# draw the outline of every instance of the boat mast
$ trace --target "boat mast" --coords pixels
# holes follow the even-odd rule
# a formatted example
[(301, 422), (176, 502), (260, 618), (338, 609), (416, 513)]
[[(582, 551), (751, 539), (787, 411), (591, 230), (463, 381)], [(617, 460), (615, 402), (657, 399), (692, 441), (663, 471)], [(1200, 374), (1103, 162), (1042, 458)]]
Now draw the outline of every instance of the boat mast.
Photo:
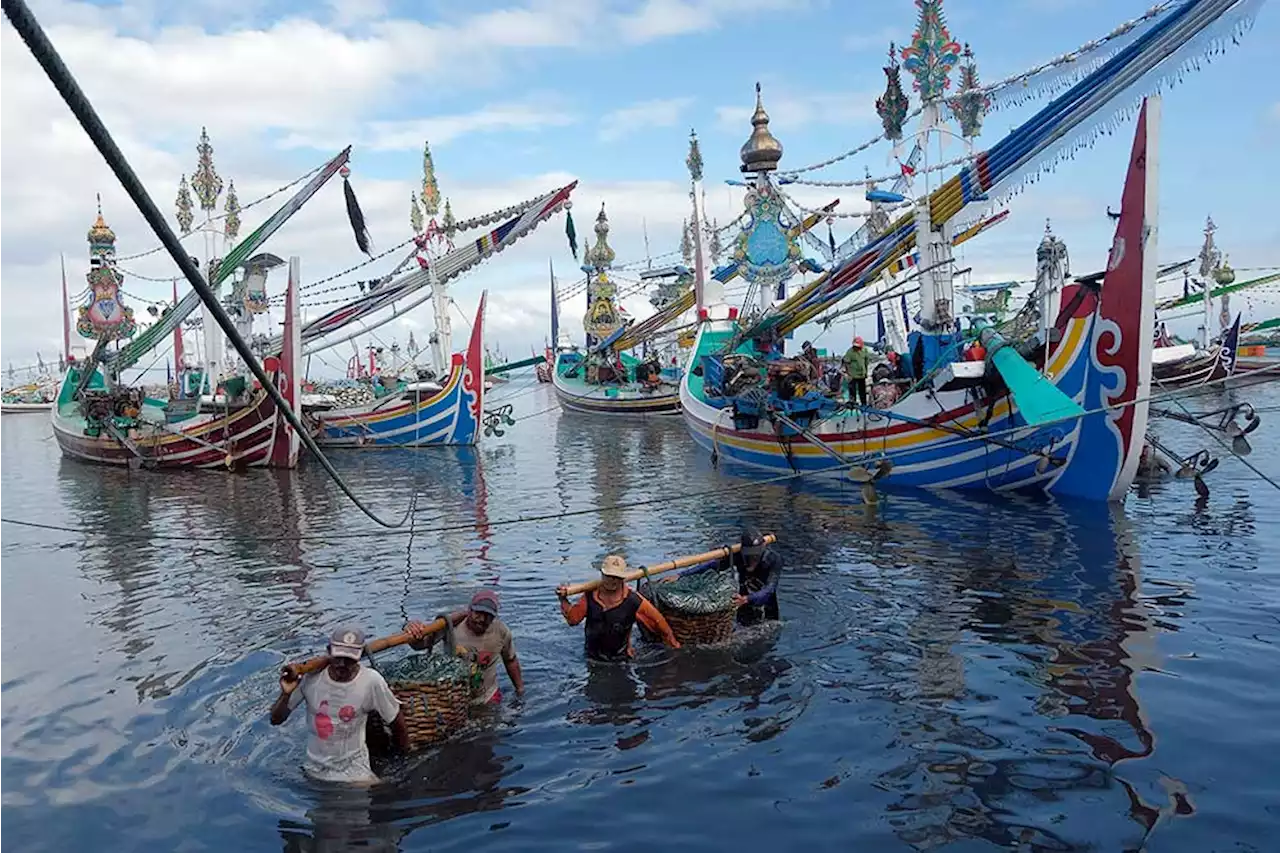
[(1212, 313), (1212, 292), (1213, 273), (1221, 258), (1221, 254), (1215, 245), (1214, 236), (1216, 226), (1211, 217), (1207, 217), (1204, 232), (1204, 239), (1199, 256), (1199, 272), (1203, 293), (1202, 305), (1203, 313), (1202, 325), (1200, 329), (1202, 349), (1208, 350), (1210, 342), (1210, 333)]
[(703, 236), (704, 209), (705, 197), (702, 187), (703, 171), (703, 160), (695, 131), (691, 129), (689, 151), (686, 160), (691, 179), (691, 187), (690, 196), (693, 208), (692, 233), (693, 262), (695, 278), (695, 302), (700, 316), (705, 307), (722, 303), (724, 299), (722, 283), (707, 275)]
[(62, 297), (62, 310), (61, 308), (63, 331), (63, 371), (70, 360), (71, 354), (71, 335), (68, 294), (65, 267), (65, 256), (60, 253)]
[(436, 275), (437, 243), (446, 238), (435, 218), (440, 209), (440, 194), (429, 143), (424, 142), (423, 161), (423, 179), (421, 192), (422, 212), (428, 220), (418, 245), (425, 257), (435, 328), (429, 337), (433, 370), (438, 378), (448, 374), (452, 352), (451, 327), (447, 282), (441, 281)]
[(921, 325), (925, 332), (935, 335), (945, 335), (954, 330), (952, 229), (950, 220), (934, 225), (932, 220), (928, 166), (930, 135), (936, 132), (939, 138), (939, 161), (945, 133), (942, 116), (943, 96), (949, 84), (949, 72), (959, 59), (960, 46), (951, 39), (942, 16), (941, 0), (921, 0), (919, 20), (911, 42), (901, 53), (905, 67), (914, 75), (922, 104), (921, 127), (921, 147), (925, 169), (924, 192), (915, 207), (916, 237), (922, 271), (920, 277)]
[(1053, 235), (1049, 220), (1046, 219), (1045, 234), (1037, 250), (1037, 270), (1036, 291), (1039, 319), (1039, 340), (1045, 347), (1045, 356), (1041, 370), (1047, 375), (1050, 350), (1049, 331), (1052, 324), (1056, 321), (1060, 303), (1062, 289), (1069, 271), (1069, 262), (1065, 242)]
[[(198, 230), (202, 233), (204, 245), (204, 272), (206, 281), (212, 282), (215, 277), (214, 262), (217, 257), (223, 235), (214, 222), (214, 212), (223, 189), (223, 181), (216, 171), (213, 161), (213, 150), (206, 128), (202, 127), (200, 138), (197, 146), (198, 162), (191, 181), (191, 188), (205, 218)], [(210, 308), (202, 304), (202, 323), (205, 361), (203, 382), (207, 384), (209, 395), (214, 393), (220, 373), (223, 349), (223, 339)]]

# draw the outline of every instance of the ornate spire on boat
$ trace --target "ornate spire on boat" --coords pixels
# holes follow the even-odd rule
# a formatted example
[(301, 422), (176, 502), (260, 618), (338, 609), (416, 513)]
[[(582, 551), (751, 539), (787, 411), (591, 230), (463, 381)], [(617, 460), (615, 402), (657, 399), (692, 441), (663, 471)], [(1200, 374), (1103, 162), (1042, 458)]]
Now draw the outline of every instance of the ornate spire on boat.
[(928, 103), (939, 100), (950, 85), (949, 73), (957, 63), (961, 53), (961, 46), (953, 40), (946, 25), (942, 9), (942, 0), (915, 0), (920, 10), (918, 22), (910, 44), (901, 51), (903, 65), (915, 78), (914, 87), (923, 102)]
[(424, 227), (424, 215), (419, 201), (419, 197), (418, 193), (411, 193), (410, 221), (411, 229), (416, 234), (422, 234)]
[(193, 201), (185, 173), (181, 177), (175, 202), (176, 208), (176, 220), (183, 235), (190, 234), (194, 220), (193, 209)]
[(701, 154), (698, 140), (695, 131), (691, 128), (690, 137), (689, 152), (686, 159), (686, 164), (689, 170), (691, 177), (694, 181), (700, 181), (703, 177), (703, 159)]
[(903, 137), (903, 127), (907, 116), (909, 105), (908, 99), (902, 88), (900, 74), (900, 66), (897, 59), (895, 43), (889, 42), (889, 64), (883, 68), (887, 79), (885, 93), (876, 100), (876, 111), (881, 120), (885, 138), (892, 142), (900, 142)]
[(982, 121), (991, 103), (990, 97), (981, 90), (977, 69), (970, 46), (966, 43), (963, 50), (964, 63), (961, 67), (959, 83), (960, 93), (948, 101), (948, 105), (960, 126), (962, 136), (970, 142), (980, 134)]
[(607, 274), (617, 256), (608, 242), (609, 225), (603, 202), (594, 227), (596, 238), (595, 244), (584, 253), (584, 266), (590, 278), (587, 290), (588, 307), (584, 322), (584, 330), (589, 337), (601, 340), (608, 337), (621, 327), (622, 319), (615, 301), (617, 289)]
[(224, 210), (225, 214), (224, 227), (224, 233), (228, 241), (234, 242), (237, 238), (241, 224), (239, 213), (241, 209), (234, 186), (234, 180), (228, 181)]
[(769, 117), (763, 105), (761, 87), (757, 81), (756, 86), (756, 103), (755, 110), (751, 118), (753, 129), (749, 138), (739, 151), (742, 163), (741, 169), (743, 173), (763, 173), (776, 170), (783, 153), (783, 146), (771, 133), (769, 127)]
[(440, 193), (435, 173), (433, 159), (429, 147), (429, 143), (424, 142), (423, 157), (423, 180), (421, 194), (422, 205), (423, 211), (427, 218), (432, 219), (438, 214), (440, 205)]
[(97, 216), (87, 233), (87, 238), (90, 245), (91, 260), (96, 259), (113, 264), (115, 251), (114, 247), (116, 236), (113, 230), (107, 225), (102, 214), (101, 199), (99, 194), (97, 200)]
[(222, 178), (218, 175), (213, 162), (213, 150), (206, 128), (202, 127), (201, 135), (197, 146), (198, 164), (191, 181), (191, 187), (202, 210), (211, 214), (215, 209), (223, 188)]
[(693, 263), (693, 248), (692, 233), (688, 219), (682, 220), (680, 250), (682, 259), (687, 266)]
[(617, 255), (608, 242), (608, 236), (610, 228), (603, 201), (593, 229), (596, 236), (596, 244), (589, 249), (587, 257), (589, 265), (598, 270), (610, 269)]
[(90, 269), (86, 276), (90, 292), (86, 302), (78, 309), (76, 329), (82, 337), (110, 341), (132, 337), (136, 330), (133, 310), (122, 303), (120, 288), (123, 278), (116, 267), (115, 254), (115, 234), (103, 217), (99, 195), (97, 217), (86, 234), (89, 245)]
[(457, 220), (451, 208), (450, 200), (446, 198), (445, 200), (441, 224), (441, 229), (447, 240), (451, 241), (453, 237), (457, 232), (458, 228)]

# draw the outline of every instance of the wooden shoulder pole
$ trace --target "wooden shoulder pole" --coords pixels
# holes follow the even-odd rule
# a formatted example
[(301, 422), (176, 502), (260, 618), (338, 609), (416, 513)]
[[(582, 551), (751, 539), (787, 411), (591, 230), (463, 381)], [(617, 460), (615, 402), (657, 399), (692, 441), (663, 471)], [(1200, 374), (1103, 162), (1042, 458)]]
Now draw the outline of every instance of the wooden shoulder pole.
[[(282, 668), (282, 674), (288, 674), (294, 677), (299, 677), (323, 670), (328, 666), (330, 659), (327, 655), (312, 658), (308, 660), (288, 664)], [(366, 654), (376, 653), (393, 647), (410, 643), (415, 640), (414, 636), (405, 631), (386, 637), (373, 639), (363, 646)], [(439, 618), (426, 625), (428, 635), (443, 630), (446, 626), (446, 619)]]
[[(682, 557), (640, 570), (631, 570), (624, 579), (629, 582), (718, 559), (726, 558), (741, 550), (740, 544), (719, 548), (698, 554)], [(601, 578), (571, 585), (567, 589), (567, 594), (572, 596), (592, 591), (601, 585)], [(766, 544), (776, 543), (776, 535), (768, 534), (763, 537)]]

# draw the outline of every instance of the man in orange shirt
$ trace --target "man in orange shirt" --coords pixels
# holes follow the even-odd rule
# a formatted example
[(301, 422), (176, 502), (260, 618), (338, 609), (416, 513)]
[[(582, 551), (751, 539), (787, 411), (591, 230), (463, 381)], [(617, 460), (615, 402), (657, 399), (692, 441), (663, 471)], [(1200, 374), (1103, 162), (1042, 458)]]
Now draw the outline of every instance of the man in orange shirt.
[(603, 560), (600, 570), (602, 577), (601, 584), (596, 590), (586, 593), (571, 606), (568, 599), (567, 587), (562, 585), (556, 589), (562, 613), (568, 625), (575, 626), (585, 621), (585, 645), (588, 658), (600, 661), (620, 661), (632, 657), (631, 632), (637, 620), (647, 629), (661, 637), (665, 645), (674, 649), (681, 647), (666, 620), (653, 605), (626, 585), (627, 566), (622, 556), (610, 555)]

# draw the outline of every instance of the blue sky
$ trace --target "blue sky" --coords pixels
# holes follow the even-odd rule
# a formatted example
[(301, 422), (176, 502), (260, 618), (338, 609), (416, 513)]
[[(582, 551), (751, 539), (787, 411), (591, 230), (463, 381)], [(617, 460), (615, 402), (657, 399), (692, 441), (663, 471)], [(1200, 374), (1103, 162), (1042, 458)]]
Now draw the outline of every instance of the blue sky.
[[(723, 180), (735, 177), (757, 79), (785, 151), (782, 168), (797, 168), (847, 149), (880, 131), (874, 107), (888, 40), (907, 41), (917, 18), (912, 2), (845, 3), (798, 0), (666, 0), (560, 3), (512, 0), (461, 3), (337, 2), (319, 5), (269, 2), (77, 3), (44, 0), (32, 5), (162, 205), (169, 210), (179, 174), (191, 171), (200, 124), (208, 124), (222, 175), (236, 178), (242, 201), (290, 180), (349, 143), (355, 145), (353, 184), (362, 198), (376, 245), (389, 246), (407, 237), (408, 196), (419, 180), (422, 139), (431, 140), (442, 190), (463, 217), (506, 205), (572, 178), (580, 180), (573, 214), (584, 239), (601, 200), (609, 207), (619, 261), (643, 256), (642, 221), (655, 254), (675, 248), (687, 208), (684, 160), (690, 127), (698, 130), (706, 163), (709, 212), (725, 223), (741, 209)], [(72, 292), (79, 291), (94, 192), (100, 191), (124, 255), (155, 243), (77, 130), (8, 26), (4, 27), (3, 134), (3, 358), (21, 364), (58, 350), (57, 258), (66, 253)], [(1264, 6), (1251, 34), (1167, 93), (1164, 113), (1161, 200), (1161, 259), (1194, 255), (1206, 214), (1215, 217), (1220, 245), (1236, 267), (1280, 265), (1280, 227), (1270, 215), (1269, 154), (1280, 131), (1280, 95), (1262, 83), (1265, 58), (1280, 34), (1276, 11)], [(1045, 216), (1068, 244), (1076, 273), (1099, 268), (1111, 237), (1105, 207), (1117, 204), (1131, 125), (1086, 151), (1012, 202), (1013, 218), (965, 250), (976, 282), (1029, 276)], [(972, 45), (984, 83), (1026, 69), (1103, 34), (1150, 3), (1091, 0), (951, 0), (944, 6), (953, 38)], [(470, 314), (482, 288), (490, 288), (492, 338), (510, 352), (540, 344), (545, 335), (547, 258), (569, 279), (573, 268), (558, 219), (457, 283), (459, 309)], [(323, 192), (268, 248), (302, 257), (306, 281), (357, 263), (336, 184)], [(888, 170), (884, 147), (821, 173), (835, 180)], [(990, 146), (1033, 106), (991, 115), (978, 145)], [(857, 190), (797, 192), (807, 204), (841, 196), (845, 209), (861, 209)], [(167, 297), (170, 285), (131, 279), (124, 287), (143, 300)], [(131, 265), (129, 273), (171, 276), (173, 267), (155, 255)], [(392, 338), (431, 325), (425, 316), (391, 329)], [(837, 240), (858, 223), (837, 222)], [(576, 321), (582, 306), (567, 306), (564, 314)]]

